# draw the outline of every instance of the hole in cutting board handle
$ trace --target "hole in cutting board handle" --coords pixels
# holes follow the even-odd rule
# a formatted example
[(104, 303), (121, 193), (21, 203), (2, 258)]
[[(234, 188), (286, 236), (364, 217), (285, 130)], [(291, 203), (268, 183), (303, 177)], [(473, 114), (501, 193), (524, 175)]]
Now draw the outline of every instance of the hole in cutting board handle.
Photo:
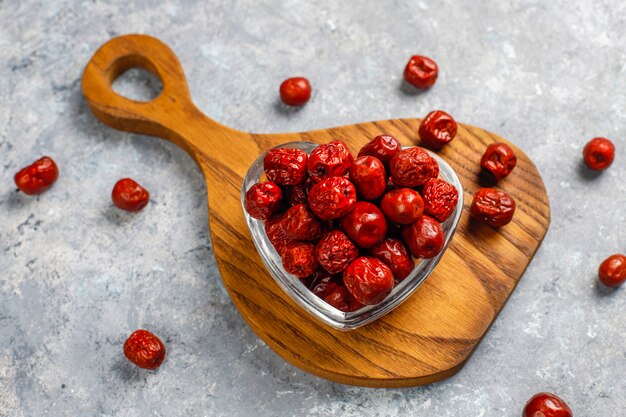
[(163, 89), (163, 84), (160, 78), (153, 73), (145, 69), (137, 67), (133, 67), (126, 70), (116, 77), (112, 84), (113, 90), (119, 95), (128, 99), (141, 102), (148, 102), (159, 96)]

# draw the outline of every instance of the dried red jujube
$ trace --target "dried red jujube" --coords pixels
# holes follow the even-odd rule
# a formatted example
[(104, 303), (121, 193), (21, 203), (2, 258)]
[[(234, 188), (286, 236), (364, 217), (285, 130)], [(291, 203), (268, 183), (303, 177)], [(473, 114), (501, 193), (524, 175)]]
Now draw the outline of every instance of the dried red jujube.
[(318, 181), (326, 178), (335, 177), (341, 177), (347, 173), (354, 159), (349, 149), (345, 143), (338, 140), (317, 146), (309, 156), (307, 165), (309, 174), (313, 180)]
[(343, 279), (345, 285), (351, 295), (360, 303), (366, 305), (372, 305), (380, 303), (390, 293), (394, 286), (394, 279), (393, 274), (389, 267), (383, 262), (375, 258), (367, 257), (360, 257), (355, 260), (344, 270)]
[(15, 174), (14, 181), (19, 190), (28, 195), (36, 195), (41, 193), (50, 188), (57, 179), (59, 171), (57, 165), (50, 157), (44, 156), (31, 164), (23, 168)]
[(428, 181), (424, 186), (422, 190), (422, 194), (424, 205), (424, 212), (440, 222), (444, 222), (454, 211), (458, 202), (458, 190), (451, 184), (441, 179), (436, 178)]
[(353, 184), (347, 178), (341, 177), (332, 177), (320, 181), (313, 186), (309, 192), (308, 197), (309, 206), (315, 215), (324, 220), (330, 220), (337, 219), (344, 216), (352, 210), (356, 201), (356, 190)]
[(403, 242), (401, 240), (392, 238), (387, 238), (369, 250), (370, 255), (384, 262), (391, 270), (396, 284), (403, 280), (412, 272), (414, 265), (412, 258)]
[(307, 164), (308, 156), (304, 151), (294, 148), (277, 148), (269, 151), (264, 158), (264, 170), (268, 180), (280, 185), (292, 185), (299, 184), (306, 179), (307, 171)]
[(318, 219), (316, 219), (305, 204), (299, 204), (288, 209), (283, 216), (283, 219), (281, 224), (286, 236), (291, 240), (304, 241), (315, 241), (320, 237), (323, 231), (322, 226)]
[[(246, 192), (244, 200), (244, 206), (249, 215), (254, 218), (261, 220), (267, 220), (277, 209), (282, 199), (282, 190), (274, 183), (269, 181), (255, 184)], [(116, 200), (116, 191), (114, 187), (113, 195), (114, 203)], [(118, 207), (123, 208), (117, 202), (116, 204)], [(119, 181), (116, 187), (121, 183)]]
[(336, 274), (342, 272), (358, 255), (358, 250), (355, 246), (344, 233), (338, 230), (332, 230), (321, 238), (316, 247), (316, 255), (319, 265), (332, 274)]
[(300, 242), (291, 242), (286, 245), (281, 254), (282, 263), (284, 268), (287, 272), (300, 278), (304, 278), (312, 274), (317, 269), (318, 264), (315, 257), (315, 247), (312, 243)]
[(421, 141), (421, 145), (437, 151), (453, 140), (457, 133), (457, 125), (454, 119), (447, 113), (441, 110), (437, 110), (429, 113), (421, 122), (418, 131)]
[(436, 161), (429, 155), (427, 151), (419, 147), (413, 147), (399, 151), (390, 161), (390, 169), (391, 179), (394, 186), (412, 188), (425, 184), (429, 179), (438, 177), (439, 171), (439, 167)]
[(408, 225), (402, 226), (402, 236), (405, 243), (413, 255), (418, 258), (432, 258), (439, 254), (443, 248), (445, 239), (442, 227), (436, 220), (426, 215), (422, 215), (415, 223)]
[(401, 150), (401, 146), (397, 139), (390, 135), (378, 135), (362, 148), (358, 153), (358, 157), (365, 156), (372, 156), (377, 158), (387, 167), (392, 157)]
[(495, 228), (501, 227), (507, 224), (512, 220), (516, 206), (514, 199), (506, 192), (490, 188), (480, 188), (475, 194), (470, 209), (470, 216), (474, 219)]

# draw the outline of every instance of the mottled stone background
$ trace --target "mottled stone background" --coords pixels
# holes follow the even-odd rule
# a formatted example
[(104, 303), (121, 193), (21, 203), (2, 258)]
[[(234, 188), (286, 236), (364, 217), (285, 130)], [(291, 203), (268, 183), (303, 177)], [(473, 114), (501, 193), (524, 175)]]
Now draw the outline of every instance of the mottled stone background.
[[(430, 416), (483, 417), (519, 416), (526, 399), (538, 390), (556, 391), (570, 403), (577, 417), (626, 416), (626, 292), (610, 291), (595, 283), (596, 265), (609, 254), (626, 251), (626, 53), (626, 2), (605, 0), (428, 1), (156, 1), (0, 0), (0, 416), (43, 416)], [(207, 222), (206, 191), (201, 173), (186, 154), (167, 142), (111, 130), (92, 118), (80, 93), (80, 78), (84, 66), (97, 47), (116, 34), (147, 33), (163, 38), (177, 53), (188, 75), (191, 92), (199, 107), (215, 119), (240, 129), (258, 132), (299, 131), (378, 119), (419, 116), (434, 108), (444, 108), (461, 121), (492, 130), (518, 144), (537, 163), (551, 197), (552, 227), (519, 287), (465, 369), (447, 381), (420, 388), (377, 390), (338, 385), (298, 371), (273, 353), (245, 325), (222, 286), (213, 260)], [(121, 343), (138, 326), (151, 329), (165, 340), (170, 353), (157, 373), (141, 371), (124, 360)], [(61, 174), (53, 189), (34, 199), (15, 192), (12, 177), (19, 168), (45, 153), (59, 163)], [(440, 79), (432, 90), (418, 94), (401, 88), (402, 69), (412, 52), (433, 56), (441, 67)], [(116, 179), (133, 176), (153, 193), (152, 203), (140, 214), (128, 215), (112, 207), (109, 193)], [(619, 150), (613, 168), (594, 176), (580, 165), (583, 143), (598, 134), (613, 138)], [(307, 75), (315, 88), (311, 102), (301, 110), (287, 110), (277, 103), (277, 87), (286, 76)], [(118, 90), (145, 98), (156, 85), (132, 75), (118, 82)]]

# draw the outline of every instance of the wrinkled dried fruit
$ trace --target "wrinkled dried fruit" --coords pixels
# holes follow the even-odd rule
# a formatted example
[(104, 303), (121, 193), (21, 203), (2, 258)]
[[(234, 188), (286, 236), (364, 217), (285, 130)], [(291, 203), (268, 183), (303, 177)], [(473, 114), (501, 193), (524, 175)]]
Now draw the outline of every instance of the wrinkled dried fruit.
[(593, 139), (585, 145), (583, 152), (584, 161), (588, 168), (595, 170), (603, 170), (609, 167), (612, 163), (614, 159), (615, 147), (613, 143), (608, 139), (599, 137)]
[(337, 219), (344, 216), (353, 209), (356, 199), (356, 190), (353, 184), (347, 178), (341, 177), (332, 177), (323, 180), (315, 184), (311, 189), (308, 196), (309, 206), (315, 215), (324, 220), (330, 220)]
[(356, 311), (364, 306), (356, 300), (349, 292), (344, 284), (338, 283), (334, 288), (324, 299), (325, 302), (339, 310), (345, 312)]
[(316, 181), (332, 177), (341, 177), (347, 173), (354, 159), (349, 149), (345, 143), (341, 141), (336, 140), (326, 144), (320, 145), (312, 151), (308, 159), (308, 172), (312, 179)]
[(311, 95), (311, 87), (309, 82), (306, 78), (300, 77), (293, 77), (282, 82), (279, 90), (281, 99), (285, 104), (293, 106), (301, 106), (307, 103)]
[(387, 238), (377, 245), (370, 249), (370, 255), (384, 262), (391, 270), (396, 284), (403, 280), (412, 272), (414, 265), (413, 261), (406, 247), (401, 240), (392, 238)]
[(282, 215), (278, 215), (266, 220), (265, 225), (265, 229), (267, 236), (271, 243), (280, 255), (284, 248), (291, 240), (287, 236), (282, 226), (282, 222), (283, 218)]
[(318, 269), (315, 273), (311, 275), (310, 280), (309, 289), (317, 296), (322, 299), (329, 295), (336, 287), (339, 283), (340, 279), (340, 276), (334, 275), (329, 274), (325, 269)]
[(567, 404), (560, 398), (554, 394), (542, 392), (534, 395), (527, 403), (524, 408), (522, 417), (573, 417), (573, 413)]
[(148, 369), (157, 369), (163, 361), (166, 353), (166, 349), (160, 339), (149, 331), (140, 329), (131, 334), (129, 338), (125, 342), (123, 348), (125, 356), (134, 364), (141, 368)]
[(401, 150), (401, 146), (397, 139), (390, 135), (379, 135), (373, 139), (360, 150), (358, 156), (372, 156), (378, 158), (387, 168), (392, 157)]
[(611, 287), (617, 287), (626, 282), (626, 256), (621, 254), (614, 254), (603, 261), (599, 268), (598, 273), (600, 281), (605, 285)]
[(369, 202), (359, 201), (354, 206), (353, 210), (341, 219), (341, 225), (349, 238), (362, 248), (369, 248), (375, 245), (385, 238), (387, 231), (387, 223), (383, 213), (379, 210), (377, 206)]
[(432, 218), (426, 215), (422, 215), (415, 223), (403, 226), (402, 231), (403, 240), (413, 255), (418, 258), (432, 258), (439, 254), (442, 250), (444, 245), (444, 235), (443, 230), (439, 222)]
[(305, 204), (299, 204), (288, 209), (283, 216), (282, 227), (287, 237), (292, 240), (303, 241), (315, 241), (320, 237), (323, 231), (321, 223), (315, 218)]
[(510, 173), (516, 165), (517, 161), (516, 155), (509, 145), (502, 143), (491, 143), (486, 149), (481, 159), (481, 167), (490, 175), (493, 180), (498, 181), (509, 175)]
[(384, 166), (381, 161), (374, 157), (370, 156), (361, 156), (356, 159), (349, 170), (349, 176), (355, 187), (360, 197), (365, 200), (373, 200), (379, 198), (385, 191), (387, 184), (387, 179)]
[[(264, 220), (270, 217), (278, 208), (282, 199), (282, 190), (275, 184), (269, 181), (255, 184), (245, 193), (244, 206), (250, 216), (260, 220)], [(143, 198), (140, 190), (135, 187), (141, 187), (129, 178), (125, 180), (120, 180), (114, 189), (113, 194), (113, 200), (117, 207), (123, 208), (116, 201), (116, 197), (120, 203), (125, 204), (124, 202), (128, 200), (132, 201)], [(133, 184), (125, 182), (120, 186), (120, 190), (130, 190), (133, 192), (125, 191), (115, 191), (121, 181), (131, 180)], [(147, 203), (147, 197), (145, 202)]]
[(342, 272), (358, 255), (358, 249), (348, 238), (344, 233), (338, 230), (332, 230), (320, 239), (316, 247), (316, 255), (319, 265), (332, 274), (336, 274)]
[(285, 246), (281, 254), (282, 263), (284, 268), (287, 272), (300, 278), (304, 278), (312, 274), (317, 269), (318, 264), (315, 258), (315, 247), (312, 243), (298, 242), (291, 242)]
[[(148, 191), (132, 179), (125, 178), (118, 181), (114, 186), (112, 193), (112, 200), (115, 206), (123, 210), (131, 212), (136, 212), (141, 210), (148, 204), (150, 196)], [(255, 194), (255, 202), (260, 203), (267, 204), (264, 208), (261, 206), (254, 206), (253, 212), (259, 216), (262, 210), (267, 210), (271, 204), (272, 197), (268, 193), (272, 193), (264, 187), (263, 198), (259, 195)], [(280, 200), (280, 189), (278, 189), (278, 200)]]
[(302, 183), (306, 179), (307, 171), (307, 162), (308, 158), (306, 153), (300, 149), (290, 148), (277, 148), (269, 151), (264, 158), (264, 170), (268, 180), (280, 185), (293, 185)]
[(436, 62), (426, 56), (415, 55), (410, 58), (404, 70), (404, 79), (409, 83), (417, 88), (424, 89), (430, 88), (435, 82), (438, 76), (438, 68)]
[(429, 155), (427, 151), (422, 148), (416, 147), (406, 149), (402, 150), (395, 155), (391, 160), (390, 165), (390, 172), (392, 181), (395, 186), (413, 188), (425, 184), (429, 179), (438, 177), (439, 169), (437, 162)]
[(474, 219), (495, 228), (504, 226), (512, 220), (516, 207), (514, 199), (508, 194), (502, 191), (490, 188), (480, 188), (475, 194), (470, 209), (470, 216)]
[(456, 207), (459, 198), (457, 189), (451, 184), (441, 179), (430, 179), (424, 186), (422, 190), (422, 194), (424, 205), (424, 212), (440, 222), (444, 222), (454, 211)]
[(424, 210), (424, 203), (422, 198), (418, 192), (409, 188), (398, 188), (387, 192), (383, 197), (380, 205), (382, 210), (389, 220), (399, 224), (409, 224), (415, 222), (422, 214)]
[(394, 280), (393, 273), (386, 264), (376, 258), (366, 257), (359, 257), (350, 264), (343, 273), (343, 281), (350, 294), (359, 302), (366, 305), (372, 305), (380, 303), (390, 293), (394, 286)]
[(418, 131), (421, 141), (421, 145), (434, 150), (438, 150), (453, 140), (457, 132), (457, 125), (454, 119), (447, 113), (441, 110), (437, 110), (429, 113), (421, 122)]
[(41, 193), (51, 187), (58, 177), (58, 169), (56, 164), (50, 157), (44, 156), (31, 164), (21, 169), (13, 178), (18, 189), (28, 195), (36, 195)]

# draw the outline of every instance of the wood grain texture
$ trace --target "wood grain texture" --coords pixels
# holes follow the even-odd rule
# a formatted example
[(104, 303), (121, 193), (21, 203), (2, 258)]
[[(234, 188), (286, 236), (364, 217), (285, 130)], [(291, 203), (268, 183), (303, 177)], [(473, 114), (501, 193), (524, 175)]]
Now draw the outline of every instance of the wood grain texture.
[[(349, 332), (335, 330), (317, 321), (292, 301), (271, 278), (256, 251), (246, 225), (239, 196), (243, 178), (252, 162), (265, 150), (282, 143), (301, 140), (322, 143), (337, 139), (345, 141), (354, 152), (378, 133), (392, 134), (404, 145), (418, 144), (419, 119), (386, 120), (300, 133), (270, 134), (250, 134), (225, 127), (203, 115), (191, 101), (182, 68), (172, 51), (157, 39), (141, 35), (129, 35), (113, 39), (100, 48), (86, 67), (83, 79), (83, 92), (95, 116), (107, 125), (122, 130), (157, 136), (173, 141), (190, 153), (204, 173), (208, 188), (210, 227), (214, 251), (224, 284), (244, 319), (262, 340), (287, 361), (308, 372), (341, 383), (377, 387), (411, 386), (425, 384), (451, 376), (463, 366), (488, 330), (517, 284), (547, 231), (550, 220), (549, 203), (542, 180), (534, 165), (522, 151), (506, 140), (477, 127), (461, 124), (456, 139), (439, 153), (455, 170), (463, 185), (466, 203), (456, 234), (438, 266), (417, 291), (395, 310), (373, 323)], [(479, 160), (486, 146), (495, 141), (509, 143), (517, 153), (519, 163), (512, 174), (497, 186), (513, 196), (518, 203), (513, 222), (499, 230), (471, 222), (467, 213), (473, 194), (479, 186)], [(129, 67), (145, 68), (161, 78), (164, 88), (158, 98), (146, 103), (132, 101), (114, 93), (110, 83)]]

